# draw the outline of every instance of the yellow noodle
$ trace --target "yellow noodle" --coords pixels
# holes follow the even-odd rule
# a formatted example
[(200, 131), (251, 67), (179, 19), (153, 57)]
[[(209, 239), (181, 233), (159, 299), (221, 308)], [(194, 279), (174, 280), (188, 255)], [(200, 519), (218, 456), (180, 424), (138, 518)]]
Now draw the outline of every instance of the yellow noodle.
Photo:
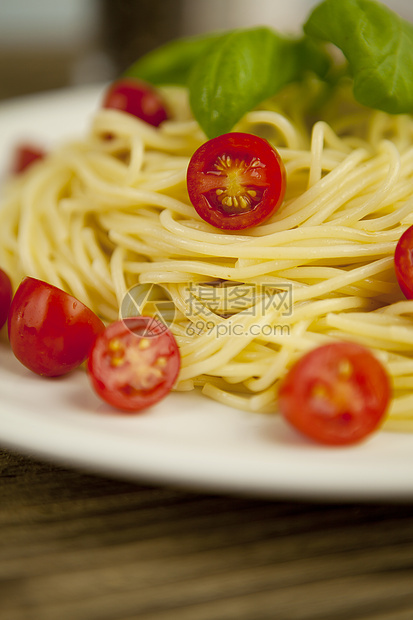
[(353, 340), (369, 345), (389, 371), (393, 386), (393, 399), (384, 428), (413, 431), (413, 302), (405, 301), (395, 278), (393, 260), (395, 246), (402, 233), (413, 223), (413, 118), (407, 115), (392, 117), (352, 105), (349, 114), (335, 115), (333, 104), (310, 128), (305, 117), (303, 86), (295, 85), (284, 95), (246, 114), (235, 129), (265, 135), (281, 153), (287, 172), (287, 190), (284, 204), (266, 223), (245, 231), (221, 231), (204, 222), (193, 209), (186, 191), (186, 169), (193, 151), (207, 139), (190, 113), (185, 89), (163, 89), (174, 116), (157, 129), (119, 111), (97, 109), (85, 139), (63, 145), (19, 178), (11, 179), (4, 189), (0, 214), (0, 265), (11, 274), (15, 288), (24, 274), (45, 279), (75, 294), (108, 322), (117, 318), (125, 295), (136, 285), (160, 285), (172, 302), (176, 312), (170, 327), (179, 344), (183, 363), (176, 390), (201, 389), (206, 396), (247, 411), (276, 411), (278, 383), (297, 358), (315, 346), (338, 339)]

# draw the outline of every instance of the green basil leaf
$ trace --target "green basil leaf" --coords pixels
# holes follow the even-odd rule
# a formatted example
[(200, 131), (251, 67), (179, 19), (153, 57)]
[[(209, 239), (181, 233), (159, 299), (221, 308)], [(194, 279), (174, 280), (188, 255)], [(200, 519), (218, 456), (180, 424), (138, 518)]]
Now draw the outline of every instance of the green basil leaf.
[(124, 75), (141, 79), (156, 85), (164, 85), (168, 84), (183, 85), (187, 84), (189, 74), (195, 61), (212, 45), (216, 43), (224, 34), (217, 32), (203, 35), (188, 37), (175, 40), (167, 43), (146, 54), (140, 58), (125, 71)]
[(327, 79), (330, 70), (332, 66), (332, 59), (330, 54), (326, 51), (325, 47), (320, 45), (320, 42), (309, 37), (306, 36), (296, 42), (294, 52), (296, 57), (297, 69), (297, 75), (298, 79), (302, 78), (306, 72), (312, 72), (322, 79)]
[[(283, 37), (267, 27), (258, 28), (234, 30), (228, 33), (220, 39), (203, 54), (195, 65), (189, 79), (190, 104), (195, 117), (206, 134), (210, 138), (230, 131), (246, 112), (254, 108), (265, 99), (277, 93), (285, 84), (300, 78), (306, 64), (304, 60), (310, 47), (302, 42)], [(319, 63), (320, 57), (318, 53), (317, 58)]]
[(411, 112), (413, 108), (413, 26), (383, 5), (372, 0), (325, 0), (313, 10), (304, 27), (305, 34), (332, 43), (341, 49), (348, 62), (354, 82), (354, 96), (361, 104), (395, 114)]

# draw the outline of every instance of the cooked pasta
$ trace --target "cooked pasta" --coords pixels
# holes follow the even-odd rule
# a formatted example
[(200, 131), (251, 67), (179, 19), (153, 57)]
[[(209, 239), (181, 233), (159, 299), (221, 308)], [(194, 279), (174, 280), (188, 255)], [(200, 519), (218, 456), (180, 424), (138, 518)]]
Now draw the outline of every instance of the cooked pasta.
[[(199, 217), (189, 201), (186, 188), (186, 169), (193, 151), (207, 139), (189, 112), (185, 89), (165, 88), (164, 93), (174, 114), (157, 129), (118, 110), (97, 109), (88, 136), (61, 146), (18, 178), (11, 179), (4, 191), (0, 216), (0, 264), (7, 270), (16, 286), (25, 274), (40, 278), (71, 292), (107, 321), (116, 319), (129, 290), (138, 284), (152, 286), (172, 308), (170, 327), (181, 349), (182, 365), (177, 390), (201, 388), (204, 394), (223, 403), (250, 411), (276, 411), (277, 389), (280, 378), (298, 357), (312, 348), (335, 339), (354, 340), (371, 348), (386, 367), (392, 379), (394, 395), (386, 424), (388, 428), (408, 428), (413, 425), (413, 301), (404, 300), (394, 274), (393, 255), (398, 238), (413, 222), (413, 118), (404, 115), (392, 116), (352, 105), (345, 112), (333, 103), (311, 126), (304, 115), (302, 84), (246, 115), (235, 129), (264, 136), (276, 147), (284, 161), (287, 175), (287, 192), (283, 206), (265, 223), (246, 231), (226, 232), (213, 228)], [(336, 95), (346, 100), (346, 90)]]

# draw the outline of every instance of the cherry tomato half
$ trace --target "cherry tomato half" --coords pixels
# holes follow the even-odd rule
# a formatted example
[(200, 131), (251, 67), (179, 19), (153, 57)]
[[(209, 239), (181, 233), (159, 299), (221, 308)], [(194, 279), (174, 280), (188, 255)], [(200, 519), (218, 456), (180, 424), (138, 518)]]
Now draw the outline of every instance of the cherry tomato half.
[(395, 272), (400, 288), (407, 299), (413, 299), (413, 226), (412, 226), (406, 230), (400, 238), (396, 246), (394, 258)]
[(12, 286), (9, 276), (0, 268), (0, 330), (6, 322), (13, 295)]
[(143, 81), (128, 77), (120, 79), (112, 83), (106, 92), (103, 100), (102, 107), (121, 110), (139, 118), (147, 123), (157, 127), (169, 117), (164, 103), (158, 91), (150, 85)]
[(14, 155), (14, 159), (12, 163), (12, 174), (20, 174), (32, 165), (36, 161), (40, 160), (44, 158), (46, 154), (44, 150), (34, 145), (28, 144), (22, 144), (16, 147)]
[(284, 165), (278, 153), (266, 140), (251, 134), (233, 132), (216, 137), (203, 144), (192, 156), (187, 170), (187, 186), (190, 199), (200, 217), (217, 228), (229, 230), (238, 230), (256, 226), (271, 216), (281, 204), (284, 197), (286, 185), (286, 177)]
[(136, 412), (155, 404), (170, 392), (177, 378), (180, 367), (180, 353), (176, 342), (171, 332), (160, 322), (150, 317), (140, 316), (117, 321), (108, 326), (97, 339), (90, 355), (87, 366), (92, 385), (98, 395), (108, 403), (116, 408), (129, 412)]
[(354, 343), (346, 342), (338, 342), (319, 347), (306, 354), (291, 368), (281, 386), (279, 393), (279, 408), (282, 415), (298, 430), (308, 437), (325, 444), (338, 445), (354, 443), (364, 438), (375, 430), (382, 421), (390, 399), (391, 391), (388, 375), (382, 365), (367, 348)]
[(88, 356), (97, 335), (104, 330), (104, 324), (89, 308), (72, 296), (60, 289), (35, 278), (27, 277), (22, 281), (13, 298), (8, 317), (8, 329), (10, 344), (15, 355), (20, 362), (35, 373), (46, 376), (57, 376), (65, 374), (80, 365)]

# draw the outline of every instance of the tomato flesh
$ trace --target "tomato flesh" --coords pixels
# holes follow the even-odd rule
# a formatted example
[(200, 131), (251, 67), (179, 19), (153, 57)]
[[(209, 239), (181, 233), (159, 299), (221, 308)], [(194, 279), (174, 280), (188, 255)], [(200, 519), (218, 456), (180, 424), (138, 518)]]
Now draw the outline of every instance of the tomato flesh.
[(258, 225), (267, 219), (279, 208), (285, 195), (286, 181), (285, 167), (279, 154), (266, 140), (252, 134), (233, 132), (209, 140), (199, 147), (190, 160), (187, 173), (187, 186), (189, 198), (200, 217), (217, 228), (228, 230), (239, 230)]
[(394, 258), (395, 273), (401, 290), (407, 299), (413, 299), (413, 226), (412, 226), (406, 230), (400, 238), (396, 246)]
[(391, 395), (390, 381), (383, 366), (368, 349), (355, 343), (347, 342), (338, 342), (319, 347), (304, 355), (290, 370), (281, 385), (279, 392), (279, 408), (281, 413), (297, 430), (314, 440), (325, 444), (340, 445), (355, 443), (361, 440), (377, 429), (384, 417)]
[(27, 277), (22, 281), (13, 298), (8, 317), (8, 333), (12, 350), (21, 363), (37, 374), (50, 377), (62, 375), (72, 370), (85, 361), (98, 334), (104, 330), (104, 324), (90, 309), (74, 297), (60, 289), (38, 279)]
[(153, 126), (157, 127), (168, 118), (168, 114), (164, 102), (157, 90), (145, 82), (132, 78), (122, 78), (112, 83), (104, 95), (102, 106), (104, 108), (118, 109), (134, 116)]
[(15, 150), (14, 156), (14, 160), (12, 166), (12, 173), (17, 175), (23, 172), (28, 168), (36, 161), (40, 160), (44, 158), (46, 154), (44, 150), (34, 145), (28, 144), (20, 144)]
[(12, 291), (12, 285), (9, 276), (0, 268), (0, 329), (3, 327), (7, 320), (8, 315), (12, 299), (13, 292)]
[(97, 338), (90, 355), (87, 366), (92, 386), (98, 395), (113, 407), (128, 412), (136, 412), (148, 408), (162, 399), (170, 392), (177, 378), (180, 368), (180, 355), (178, 346), (171, 332), (159, 321), (150, 317), (141, 316), (127, 318), (113, 323)]

